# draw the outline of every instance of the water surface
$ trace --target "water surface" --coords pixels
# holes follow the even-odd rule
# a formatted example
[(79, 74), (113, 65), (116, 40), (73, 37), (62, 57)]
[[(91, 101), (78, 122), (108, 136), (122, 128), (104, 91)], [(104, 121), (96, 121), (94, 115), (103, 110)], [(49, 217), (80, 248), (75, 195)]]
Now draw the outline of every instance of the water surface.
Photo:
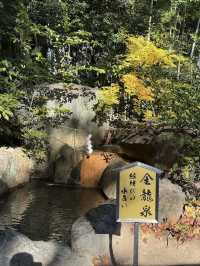
[(55, 240), (63, 244), (69, 244), (71, 227), (74, 221), (90, 209), (97, 206), (105, 201), (103, 197), (99, 191), (91, 189), (77, 189), (58, 186), (52, 186), (52, 185), (37, 181), (33, 181), (22, 188), (18, 189), (0, 200), (0, 226), (6, 226), (11, 227), (24, 234), (33, 240)]

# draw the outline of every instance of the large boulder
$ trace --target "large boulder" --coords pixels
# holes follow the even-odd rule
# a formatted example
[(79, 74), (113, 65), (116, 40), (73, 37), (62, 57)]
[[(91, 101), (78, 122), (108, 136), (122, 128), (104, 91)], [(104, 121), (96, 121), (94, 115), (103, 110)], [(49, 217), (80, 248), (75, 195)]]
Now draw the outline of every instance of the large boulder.
[(132, 161), (140, 161), (147, 164), (154, 165), (158, 166), (164, 170), (168, 170), (172, 168), (174, 164), (179, 163), (181, 157), (184, 153), (185, 149), (184, 148), (185, 143), (192, 142), (192, 137), (187, 134), (184, 130), (179, 132), (170, 128), (158, 128), (148, 125), (145, 123), (136, 123), (138, 124), (127, 125), (123, 125), (121, 129), (117, 129), (113, 134), (112, 139), (113, 143), (117, 143), (120, 148), (120, 153), (123, 158), (128, 159)]
[(121, 159), (111, 162), (108, 166), (107, 166), (102, 175), (100, 180), (99, 184), (106, 198), (111, 199), (116, 199), (116, 183), (117, 179), (119, 176), (120, 168), (126, 165), (126, 162)]
[(191, 241), (187, 241), (184, 243), (178, 243), (176, 239), (170, 238), (167, 246), (167, 235), (163, 233), (162, 237), (158, 239), (154, 236), (156, 235), (152, 233), (150, 234), (142, 235), (141, 240), (139, 244), (140, 246), (139, 257), (140, 265), (147, 266), (164, 266), (169, 265), (167, 266), (174, 265), (200, 265), (200, 259), (199, 255), (200, 241), (196, 239)]
[[(131, 225), (130, 228), (126, 227), (116, 222), (116, 209), (114, 204), (111, 203), (107, 204), (103, 204), (96, 208), (89, 211), (85, 216), (81, 217), (73, 224), (71, 234), (71, 241), (72, 249), (75, 253), (79, 254), (90, 255), (93, 257), (106, 257), (109, 259), (109, 263), (111, 263), (110, 254), (113, 251), (116, 256), (115, 260), (121, 265), (129, 263), (127, 260), (128, 256), (127, 250), (128, 246), (123, 246), (127, 243), (126, 240), (127, 236), (131, 237), (130, 231)], [(113, 250), (111, 252), (110, 246)]]
[[(117, 224), (116, 221), (116, 210), (114, 204), (105, 204), (88, 212), (85, 216), (81, 217), (74, 223), (72, 227), (71, 242), (73, 251), (80, 255), (90, 256), (100, 258), (103, 262), (103, 258), (107, 258), (107, 265), (133, 265), (133, 252), (134, 224), (129, 223)], [(199, 238), (192, 241), (186, 241), (180, 244), (175, 238), (168, 236), (168, 232), (166, 231), (159, 235), (159, 239), (154, 230), (147, 231), (140, 229), (139, 236), (139, 265), (144, 266), (188, 265), (200, 265), (200, 259), (199, 254), (200, 242)], [(104, 264), (96, 264), (100, 266)]]
[(85, 165), (87, 169), (88, 162), (91, 162), (91, 158), (94, 158), (96, 155), (96, 153), (92, 154), (89, 158), (90, 159), (86, 158), (87, 146), (87, 139), (89, 132), (92, 134), (92, 145), (93, 149), (98, 145), (98, 141), (103, 141), (103, 135), (98, 137), (98, 134), (101, 135), (101, 128), (98, 133), (94, 123), (93, 130), (90, 132), (89, 130), (78, 128), (80, 129), (70, 128), (66, 127), (62, 128), (53, 129), (49, 137), (49, 174), (55, 182), (64, 183), (68, 183), (68, 181), (71, 176), (73, 169), (80, 166), (81, 161), (84, 160), (81, 167), (84, 169), (83, 171), (85, 172)]
[(58, 157), (55, 163), (54, 176), (55, 174), (54, 181), (57, 183), (69, 183), (69, 181), (74, 164), (74, 160), (75, 158), (74, 154), (77, 154), (73, 148), (66, 144), (61, 148), (60, 153), (60, 157)]
[(33, 168), (33, 161), (29, 159), (25, 153), (23, 152), (21, 148), (7, 148), (3, 147), (1, 148), (0, 149), (0, 195), (15, 187), (25, 183), (29, 181)]
[(21, 234), (9, 229), (5, 230), (0, 230), (0, 266), (18, 266), (16, 265), (25, 266), (78, 266), (91, 266), (93, 265), (92, 261), (94, 259), (90, 256), (81, 256), (73, 253), (69, 247), (64, 247), (54, 242), (48, 241), (50, 242), (38, 241), (33, 241)]
[(49, 153), (48, 157), (49, 171), (49, 175), (53, 181), (60, 183), (68, 183), (73, 167), (79, 164), (84, 155), (84, 152), (86, 143), (87, 133), (83, 130), (78, 130), (74, 128), (69, 127), (65, 127), (57, 128), (51, 130), (49, 137)]
[(80, 123), (86, 124), (88, 120), (92, 120), (95, 116), (94, 105), (98, 103), (97, 94), (98, 88), (95, 88), (83, 85), (75, 84), (57, 83), (54, 83), (50, 84), (43, 84), (40, 86), (44, 89), (45, 87), (49, 92), (49, 93), (54, 95), (58, 95), (57, 99), (52, 100), (48, 100), (46, 105), (47, 109), (47, 114), (50, 118), (56, 115), (56, 109), (58, 109), (59, 108), (61, 103), (71, 112), (73, 113), (73, 118), (75, 118), (82, 122)]
[(183, 211), (183, 207), (185, 203), (185, 194), (182, 190), (180, 186), (176, 184), (174, 184), (169, 180), (165, 178), (160, 180), (159, 191), (159, 220), (162, 221), (167, 219), (169, 221), (176, 221), (180, 216)]
[[(157, 165), (164, 170), (168, 170), (176, 163), (177, 163), (180, 156), (180, 152), (179, 152), (178, 148), (172, 141), (168, 140), (163, 141), (158, 138), (150, 143), (119, 143), (119, 149), (120, 147), (119, 153), (121, 157), (127, 160), (134, 161), (140, 161), (147, 164), (153, 165)], [(166, 155), (170, 154), (170, 156)], [(139, 137), (141, 137), (140, 134)]]
[(119, 161), (119, 159), (120, 159), (118, 155), (114, 153), (103, 152), (99, 151), (94, 151), (89, 157), (85, 157), (82, 161), (80, 165), (80, 184), (82, 187), (93, 188), (99, 187), (99, 182), (105, 169), (107, 168), (109, 164), (116, 162), (114, 161)]

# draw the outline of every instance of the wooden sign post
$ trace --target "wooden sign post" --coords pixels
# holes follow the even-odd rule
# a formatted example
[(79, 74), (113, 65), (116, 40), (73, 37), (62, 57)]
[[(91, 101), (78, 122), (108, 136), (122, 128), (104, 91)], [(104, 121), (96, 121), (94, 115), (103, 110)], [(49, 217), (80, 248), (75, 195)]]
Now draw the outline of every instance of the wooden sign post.
[(129, 222), (134, 223), (134, 250), (133, 265), (138, 266), (139, 234), (139, 223), (158, 223), (159, 195), (159, 176), (162, 171), (158, 169), (148, 165), (138, 162), (134, 162), (136, 163), (129, 164), (121, 168), (117, 184), (117, 222)]

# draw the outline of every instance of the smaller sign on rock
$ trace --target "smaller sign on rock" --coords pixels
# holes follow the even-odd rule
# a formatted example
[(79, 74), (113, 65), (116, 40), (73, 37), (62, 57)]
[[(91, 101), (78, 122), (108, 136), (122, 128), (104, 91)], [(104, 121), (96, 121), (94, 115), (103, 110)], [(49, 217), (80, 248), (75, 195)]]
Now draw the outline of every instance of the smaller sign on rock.
[(158, 216), (159, 184), (159, 180), (158, 175), (162, 172), (158, 169), (150, 166), (139, 162), (129, 164), (125, 167), (121, 168), (117, 186), (118, 212), (118, 222), (135, 222), (154, 223), (158, 223)]

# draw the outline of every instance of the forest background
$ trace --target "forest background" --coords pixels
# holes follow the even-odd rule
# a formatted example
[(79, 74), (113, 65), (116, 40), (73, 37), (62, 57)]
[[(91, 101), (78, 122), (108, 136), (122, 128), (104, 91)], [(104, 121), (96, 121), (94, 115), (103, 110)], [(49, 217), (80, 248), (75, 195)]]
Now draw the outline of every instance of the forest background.
[[(61, 124), (70, 117), (70, 110), (66, 109), (64, 104), (67, 98), (65, 91), (53, 92), (41, 85), (59, 82), (72, 83), (101, 88), (100, 95), (96, 110), (98, 123), (108, 120), (108, 110), (112, 109), (118, 120), (145, 122), (155, 126), (162, 124), (175, 129), (189, 130), (192, 135), (199, 136), (200, 122), (200, 0), (194, 0), (98, 0), (14, 0), (0, 0), (0, 144), (10, 146), (22, 145), (32, 154), (42, 160), (42, 153), (46, 150), (47, 142), (47, 129), (49, 125), (53, 127)], [(58, 99), (60, 104), (56, 111), (56, 117), (48, 117), (46, 103), (50, 99)], [(191, 156), (199, 162), (199, 154), (200, 142), (198, 136), (190, 145)]]

